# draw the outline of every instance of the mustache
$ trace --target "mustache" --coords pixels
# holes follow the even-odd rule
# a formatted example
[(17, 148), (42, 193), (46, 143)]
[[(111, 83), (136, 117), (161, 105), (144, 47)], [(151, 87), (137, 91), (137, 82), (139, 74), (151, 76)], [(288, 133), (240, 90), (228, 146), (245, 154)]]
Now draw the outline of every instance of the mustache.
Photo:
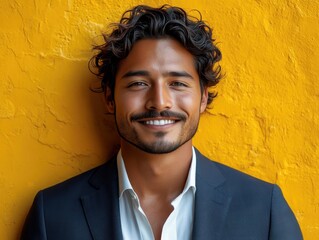
[(166, 117), (171, 118), (175, 118), (179, 120), (186, 121), (187, 117), (186, 114), (175, 112), (168, 110), (166, 110), (159, 112), (155, 110), (151, 110), (146, 112), (136, 114), (131, 116), (131, 121), (138, 121), (144, 119), (151, 118)]

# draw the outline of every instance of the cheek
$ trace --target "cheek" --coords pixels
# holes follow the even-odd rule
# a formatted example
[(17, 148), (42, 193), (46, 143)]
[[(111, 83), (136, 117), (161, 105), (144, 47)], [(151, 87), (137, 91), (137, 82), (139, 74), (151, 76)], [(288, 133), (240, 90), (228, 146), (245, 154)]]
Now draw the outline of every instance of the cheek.
[(115, 95), (120, 97), (115, 97), (115, 102), (117, 115), (131, 115), (129, 114), (136, 111), (140, 111), (143, 106), (144, 102), (143, 101), (143, 97), (140, 96), (136, 94), (126, 94), (120, 93), (122, 94)]
[(180, 94), (176, 97), (175, 101), (179, 107), (183, 109), (190, 114), (193, 114), (198, 112), (202, 109), (200, 109), (201, 99), (200, 94), (188, 93), (182, 93), (184, 94)]

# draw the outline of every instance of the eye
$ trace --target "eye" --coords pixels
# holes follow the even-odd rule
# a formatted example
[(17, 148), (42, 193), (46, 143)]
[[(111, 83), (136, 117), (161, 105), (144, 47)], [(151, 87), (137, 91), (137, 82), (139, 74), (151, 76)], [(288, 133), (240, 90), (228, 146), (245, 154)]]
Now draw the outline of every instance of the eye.
[(148, 85), (146, 82), (142, 81), (135, 81), (133, 82), (132, 82), (128, 84), (128, 88), (137, 88), (149, 86)]
[(174, 87), (187, 87), (189, 86), (185, 83), (180, 81), (175, 81), (170, 84), (170, 85)]

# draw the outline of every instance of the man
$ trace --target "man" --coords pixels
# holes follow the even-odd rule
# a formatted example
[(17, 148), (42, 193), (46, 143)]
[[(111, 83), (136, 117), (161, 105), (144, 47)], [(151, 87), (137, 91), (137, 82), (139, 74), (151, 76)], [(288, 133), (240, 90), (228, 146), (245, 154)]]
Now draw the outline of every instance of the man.
[(110, 35), (105, 35), (105, 44), (95, 47), (98, 52), (92, 61), (98, 69), (106, 99), (108, 111), (114, 114), (118, 131), (121, 138), (121, 150), (116, 156), (103, 165), (57, 185), (39, 192), (36, 197), (25, 224), (21, 239), (77, 239), (157, 239), (173, 240), (182, 239), (209, 239), (300, 240), (302, 236), (297, 222), (278, 186), (267, 183), (207, 159), (192, 146), (192, 139), (197, 129), (200, 115), (212, 101), (216, 94), (209, 91), (209, 87), (216, 85), (220, 77), (220, 68), (216, 65), (221, 58), (221, 54), (212, 39), (212, 30), (200, 19), (190, 18), (182, 9), (166, 6), (159, 8), (138, 6), (125, 13)]

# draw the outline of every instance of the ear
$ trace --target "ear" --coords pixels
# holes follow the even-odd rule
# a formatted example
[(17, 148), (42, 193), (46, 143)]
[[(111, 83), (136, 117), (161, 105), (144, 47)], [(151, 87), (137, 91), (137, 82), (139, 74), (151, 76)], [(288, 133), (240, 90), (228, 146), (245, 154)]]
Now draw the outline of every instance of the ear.
[(104, 102), (107, 112), (113, 114), (115, 112), (114, 101), (111, 95), (111, 91), (108, 87), (105, 92), (104, 98)]
[(208, 92), (208, 91), (207, 87), (205, 87), (202, 94), (200, 109), (200, 113), (203, 113), (205, 110), (207, 106)]

